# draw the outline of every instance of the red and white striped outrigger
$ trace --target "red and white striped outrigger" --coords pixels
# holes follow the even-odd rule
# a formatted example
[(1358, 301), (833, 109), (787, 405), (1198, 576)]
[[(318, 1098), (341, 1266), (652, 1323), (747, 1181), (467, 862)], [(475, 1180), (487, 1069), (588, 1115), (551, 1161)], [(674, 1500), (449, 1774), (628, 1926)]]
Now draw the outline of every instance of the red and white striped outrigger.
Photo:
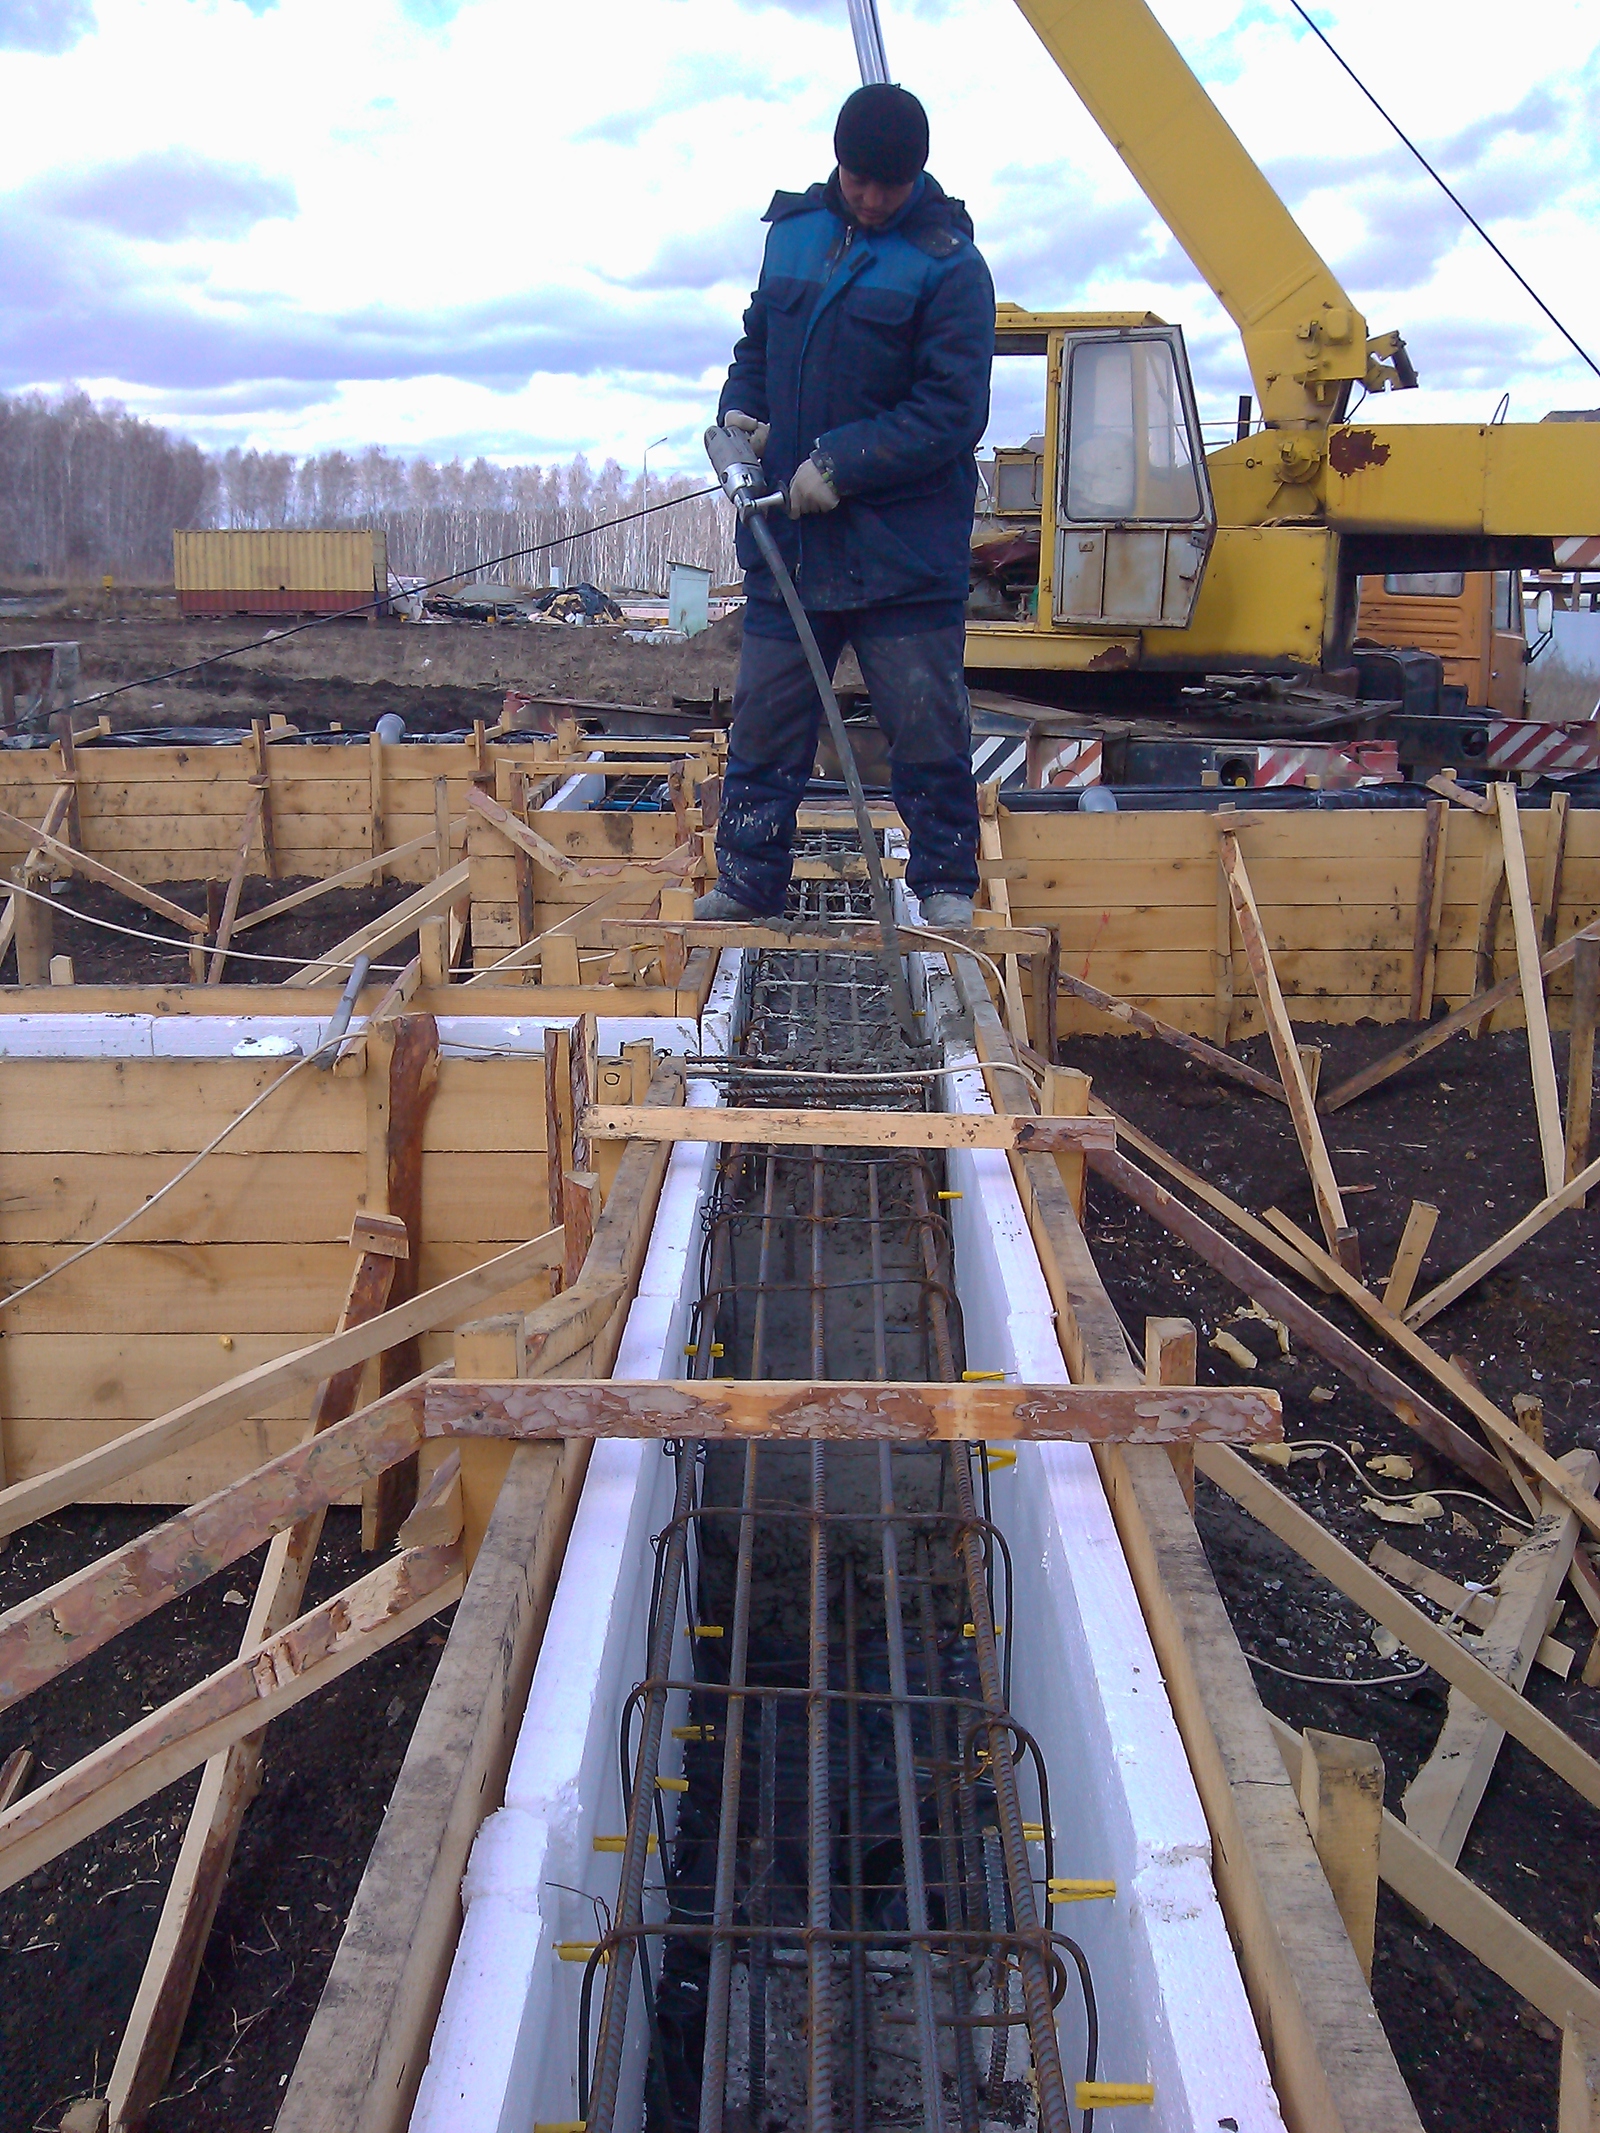
[[(1347, 789), (1365, 782), (1395, 782), (1400, 776), (1397, 743), (1390, 741), (1265, 743), (1227, 740), (1213, 743), (1216, 755), (1251, 766), (1250, 786), (1303, 786), (1313, 777), (1328, 789)], [(1029, 783), (1052, 789), (1081, 789), (1103, 782), (1103, 741), (1099, 736), (1050, 737), (1034, 746), (1037, 770), (1030, 765)], [(1194, 744), (1177, 743), (1192, 756)]]
[(1492, 718), (1486, 765), (1489, 770), (1520, 774), (1571, 775), (1600, 767), (1600, 720), (1593, 715), (1587, 721), (1552, 724), (1529, 718)]

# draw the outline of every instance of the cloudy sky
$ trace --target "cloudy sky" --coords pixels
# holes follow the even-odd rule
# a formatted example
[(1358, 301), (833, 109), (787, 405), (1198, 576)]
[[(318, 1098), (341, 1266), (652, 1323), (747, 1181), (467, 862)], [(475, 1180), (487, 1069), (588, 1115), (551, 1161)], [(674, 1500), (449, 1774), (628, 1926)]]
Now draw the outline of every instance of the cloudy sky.
[[(760, 251), (759, 215), (772, 191), (826, 174), (833, 111), (857, 78), (843, 0), (74, 0), (0, 0), (0, 389), (55, 388), (70, 379), (216, 447), (236, 442), (301, 452), (339, 445), (519, 459), (614, 455), (628, 463), (665, 433), (652, 465), (692, 467)], [(1394, 417), (1485, 420), (1508, 391), (1514, 418), (1600, 403), (1600, 387), (1281, 0), (1155, 0), (1157, 15), (1377, 330), (1403, 330), (1426, 387), (1383, 410)], [(969, 203), (1001, 296), (1033, 306), (1147, 307), (1186, 326), (1205, 415), (1222, 419), (1248, 383), (1235, 333), (1009, 0), (880, 0), (890, 66), (930, 106), (936, 175)], [(1598, 361), (1600, 353), (1600, 17), (1590, 0), (1546, 0), (1526, 18), (1447, 0), (1317, 0), (1316, 19)], [(1016, 363), (999, 366), (995, 434), (1015, 441), (1033, 427), (1034, 377)]]

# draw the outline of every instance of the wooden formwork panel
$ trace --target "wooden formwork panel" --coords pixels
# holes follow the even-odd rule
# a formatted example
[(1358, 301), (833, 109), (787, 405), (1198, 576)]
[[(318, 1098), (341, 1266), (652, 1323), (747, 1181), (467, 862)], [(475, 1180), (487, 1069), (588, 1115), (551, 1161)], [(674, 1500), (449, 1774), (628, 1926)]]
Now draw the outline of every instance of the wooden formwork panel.
[[(347, 1241), (356, 1212), (384, 1205), (387, 1070), (382, 1051), (358, 1073), (301, 1072), (119, 1241), (76, 1263), (6, 1313), (0, 1351), (0, 1442), (7, 1481), (42, 1472), (334, 1328), (355, 1258)], [(134, 1210), (286, 1070), (276, 1064), (231, 1059), (10, 1059), (0, 1074), (0, 1281), (8, 1292), (37, 1277)], [(422, 1128), (422, 1245), (416, 1279), (423, 1288), (463, 1272), (551, 1226), (543, 1058), (444, 1058)], [(106, 1493), (118, 1501), (171, 1502), (206, 1494), (299, 1439), (309, 1403), (296, 1398), (128, 1478)], [(550, 1293), (543, 1273), (505, 1297), (499, 1308), (529, 1310)], [(422, 1338), (425, 1365), (449, 1356), (450, 1335)]]
[[(1218, 838), (1222, 828), (1236, 829), (1285, 995), (1301, 1021), (1399, 1020), (1409, 1014), (1426, 815), (1423, 810), (1294, 811), (1262, 817), (1242, 808), (1235, 814), (1000, 814), (1003, 851), (1029, 869), (1008, 883), (1012, 913), (1019, 924), (1052, 926), (1060, 932), (1062, 969), (1186, 1029), (1210, 1036), (1215, 1030), (1219, 952), (1225, 936), (1235, 961), (1232, 1035), (1247, 1035), (1262, 1026), (1236, 928), (1224, 935), (1226, 893), (1219, 890)], [(1516, 968), (1509, 900), (1491, 901), (1499, 869), (1499, 830), (1491, 818), (1453, 807), (1446, 818), (1434, 998), (1458, 1006), (1479, 989), (1478, 949), (1493, 908), (1495, 976)], [(1554, 938), (1559, 940), (1600, 916), (1600, 811), (1571, 809), (1566, 818)], [(1559, 814), (1541, 807), (1519, 815), (1534, 903), (1545, 905)], [(1105, 1032), (1124, 1028), (1063, 996), (1060, 1027)], [(1569, 970), (1551, 979), (1552, 1019), (1564, 1023), (1572, 985)], [(1501, 1010), (1502, 1026), (1521, 1024), (1520, 1004)]]
[[(452, 852), (469, 852), (473, 962), (480, 969), (617, 887), (617, 864), (656, 862), (698, 831), (699, 813), (534, 811), (537, 832), (568, 864), (546, 868), (521, 853), (467, 804), (470, 791), (493, 786), (508, 805), (564, 776), (548, 769), (549, 744), (533, 741), (484, 747), (454, 742), (275, 745), (250, 742), (219, 747), (81, 748), (74, 773), (81, 850), (135, 882), (178, 885), (179, 900), (198, 910), (200, 885), (234, 874), (242, 829), (259, 799), (260, 764), (266, 763), (275, 878), (328, 878), (397, 848), (403, 856), (382, 870), (386, 880), (425, 883), (435, 877), (441, 788), (450, 821)], [(0, 809), (22, 822), (42, 822), (61, 788), (62, 759), (57, 748), (0, 757)], [(631, 1014), (696, 1013), (709, 983), (710, 965), (702, 959), (677, 986), (621, 982)], [(583, 972), (583, 997), (557, 998), (542, 986), (549, 1012), (607, 1011), (617, 996), (602, 980), (606, 958), (592, 957)], [(650, 911), (662, 887), (685, 877), (640, 871), (638, 895), (614, 906), (622, 916)], [(258, 881), (269, 869), (259, 826), (245, 871)]]
[[(684, 838), (675, 814), (573, 811), (534, 815), (536, 834), (574, 870), (562, 871), (516, 851), (493, 823), (476, 816), (468, 825), (473, 950), (476, 967), (481, 969), (506, 952), (572, 918), (598, 898), (628, 884), (632, 892), (608, 907), (611, 917), (645, 916), (654, 910), (662, 887), (682, 887), (686, 876), (643, 871), (647, 865), (676, 850)], [(637, 881), (629, 884), (626, 872), (587, 871), (619, 866), (638, 865)], [(595, 957), (590, 965), (597, 975), (610, 957)]]
[[(479, 753), (471, 742), (426, 742), (268, 746), (264, 749), (280, 872), (327, 874), (434, 830), (438, 781), (444, 779), (451, 817), (460, 823), (473, 782), (509, 790), (517, 776), (545, 780), (539, 743), (496, 744)], [(255, 746), (250, 742), (214, 747), (82, 748), (76, 756), (76, 787), (84, 850), (139, 881), (203, 879), (230, 871), (258, 767)], [(577, 859), (658, 857), (682, 837), (673, 813), (574, 813), (541, 816), (540, 831), (556, 849)], [(57, 789), (58, 752), (10, 752), (0, 763), (0, 809), (33, 823), (42, 819)], [(432, 874), (432, 854), (425, 851), (399, 863), (395, 877), (422, 882)]]
[[(535, 747), (495, 746), (481, 765), (474, 745), (463, 742), (372, 743), (266, 746), (274, 835), (281, 873), (317, 875), (338, 871), (380, 851), (434, 832), (437, 780), (445, 779), (451, 817), (460, 820), (473, 779), (504, 767), (538, 774)], [(140, 882), (225, 878), (232, 867), (258, 764), (253, 742), (214, 747), (84, 748), (77, 752), (76, 781), (83, 850)], [(32, 823), (41, 820), (56, 789), (55, 750), (10, 753), (0, 765), (0, 808)], [(434, 855), (426, 850), (397, 865), (395, 877), (419, 882), (432, 877)]]

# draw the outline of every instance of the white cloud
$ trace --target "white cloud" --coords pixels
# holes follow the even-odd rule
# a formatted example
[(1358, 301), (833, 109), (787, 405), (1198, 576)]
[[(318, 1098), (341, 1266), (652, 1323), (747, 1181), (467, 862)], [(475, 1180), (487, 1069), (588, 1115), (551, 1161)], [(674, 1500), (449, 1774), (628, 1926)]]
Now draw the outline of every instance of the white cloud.
[[(336, 444), (525, 457), (636, 456), (644, 440), (671, 432), (661, 463), (698, 469), (698, 441), (760, 252), (759, 217), (772, 191), (826, 174), (833, 112), (856, 78), (843, 0), (612, 0), (608, 8), (507, 8), (501, 0), (103, 0), (94, 8), (0, 1), (0, 70), (9, 120), (0, 141), (0, 388), (82, 382), (205, 441), (306, 451)], [(1517, 417), (1600, 400), (1599, 386), (1282, 0), (1158, 0), (1162, 16), (1233, 125), (1372, 324), (1403, 330), (1428, 390), (1387, 404), (1385, 418), (1485, 418), (1505, 390)], [(1035, 306), (1151, 309), (1185, 324), (1206, 413), (1222, 418), (1248, 383), (1236, 332), (1010, 0), (880, 0), (891, 63), (931, 108), (935, 173), (970, 205), (1001, 296)], [(1451, 0), (1329, 0), (1317, 20), (1581, 339), (1600, 350), (1600, 291), (1594, 275), (1600, 123), (1600, 34), (1585, 0), (1548, 0), (1528, 37), (1470, 35)], [(997, 380), (997, 430), (1026, 434), (1037, 368)]]

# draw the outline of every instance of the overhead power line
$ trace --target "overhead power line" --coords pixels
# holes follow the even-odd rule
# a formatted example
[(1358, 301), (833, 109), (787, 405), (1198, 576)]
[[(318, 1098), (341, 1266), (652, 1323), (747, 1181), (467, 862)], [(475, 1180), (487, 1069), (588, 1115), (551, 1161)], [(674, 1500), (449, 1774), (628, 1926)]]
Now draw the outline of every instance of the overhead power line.
[(1435, 167), (1399, 125), (1298, 0), (1289, 0), (1290, 5), (1399, 139), (1561, 335), (1596, 376), (1600, 378), (1600, 365), (1561, 321)]

